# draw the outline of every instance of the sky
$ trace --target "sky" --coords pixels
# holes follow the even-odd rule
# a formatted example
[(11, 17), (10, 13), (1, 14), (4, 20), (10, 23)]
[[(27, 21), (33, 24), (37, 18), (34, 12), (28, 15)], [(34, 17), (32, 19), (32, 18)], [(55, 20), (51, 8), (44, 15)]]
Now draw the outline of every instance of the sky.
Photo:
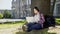
[(0, 0), (0, 10), (7, 10), (5, 9), (10, 10), (11, 10), (12, 5), (11, 1), (12, 3), (12, 0)]

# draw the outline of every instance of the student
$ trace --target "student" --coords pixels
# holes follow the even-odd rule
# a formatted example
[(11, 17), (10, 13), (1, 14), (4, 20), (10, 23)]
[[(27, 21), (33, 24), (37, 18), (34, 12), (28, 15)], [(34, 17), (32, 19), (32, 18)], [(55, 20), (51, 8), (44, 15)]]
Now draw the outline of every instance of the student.
[(34, 14), (35, 14), (33, 18), (34, 18), (34, 22), (32, 23), (28, 23), (26, 24), (27, 28), (27, 30), (25, 31), (30, 32), (32, 30), (38, 30), (42, 28), (43, 28), (43, 24), (45, 20), (43, 14), (39, 12), (41, 11), (36, 7), (34, 7)]

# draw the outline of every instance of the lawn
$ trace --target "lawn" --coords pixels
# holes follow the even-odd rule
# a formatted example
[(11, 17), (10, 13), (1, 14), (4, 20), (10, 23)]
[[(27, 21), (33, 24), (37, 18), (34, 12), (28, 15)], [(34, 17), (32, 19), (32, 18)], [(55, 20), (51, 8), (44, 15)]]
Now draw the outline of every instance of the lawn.
[(3, 27), (8, 28), (20, 25), (23, 23), (18, 23), (16, 24), (0, 24), (0, 28)]
[(60, 24), (60, 18), (55, 18), (57, 24)]
[(2, 27), (6, 27), (7, 28), (20, 25), (25, 24), (23, 22), (25, 21), (20, 21), (18, 22), (13, 22), (15, 23), (9, 22), (8, 22), (4, 24), (0, 24), (0, 29)]
[(17, 31), (20, 26), (20, 25), (24, 24), (23, 21), (19, 21), (21, 22), (16, 22), (14, 23), (8, 22), (4, 24), (0, 24), (0, 34), (8, 34), (12, 33), (12, 34), (16, 32), (14, 31)]
[[(57, 33), (50, 33), (46, 32), (49, 30), (47, 29), (43, 29), (43, 31), (35, 31), (27, 32), (22, 32), (20, 31), (15, 34), (33, 34), (33, 33), (34, 32), (34, 34), (55, 34)], [(60, 18), (55, 18), (56, 22), (56, 23), (60, 24)]]
[[(23, 23), (27, 21), (21, 21), (19, 22), (14, 23), (10, 24), (12, 23), (8, 24), (10, 23), (5, 24), (7, 23), (3, 24), (0, 24), (0, 29), (5, 28), (9, 28), (22, 25), (25, 24)], [(43, 31), (36, 31), (26, 32), (18, 31), (20, 32), (15, 32), (15, 34), (34, 34), (32, 33), (37, 34), (35, 33), (40, 34), (42, 34), (40, 33), (45, 34), (57, 34), (55, 33), (48, 33), (47, 30), (49, 29), (43, 29)], [(56, 18), (56, 22), (59, 22), (60, 25), (60, 22), (57, 20), (60, 20), (60, 18)]]
[(42, 31), (40, 30), (28, 32), (22, 32), (20, 31), (15, 33), (18, 34), (57, 34), (55, 33), (50, 33), (46, 32), (49, 30), (47, 29), (43, 29)]
[[(25, 23), (23, 22), (27, 22), (25, 20), (23, 21), (16, 22), (4, 24), (0, 24), (0, 27), (8, 27), (6, 28), (11, 27), (18, 25), (23, 25)], [(60, 18), (55, 18), (56, 22), (56, 23), (60, 24)]]

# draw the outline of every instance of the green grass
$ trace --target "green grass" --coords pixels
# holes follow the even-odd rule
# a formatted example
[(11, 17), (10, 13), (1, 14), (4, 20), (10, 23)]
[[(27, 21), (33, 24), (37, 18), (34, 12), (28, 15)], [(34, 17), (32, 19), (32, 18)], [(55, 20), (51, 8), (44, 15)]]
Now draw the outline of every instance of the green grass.
[(45, 30), (46, 31), (36, 31), (26, 32), (22, 32), (20, 31), (15, 33), (18, 34), (57, 34), (55, 33), (49, 33)]
[(24, 23), (18, 23), (16, 24), (0, 24), (0, 27), (8, 27), (6, 28), (16, 26), (23, 24)]
[(8, 28), (21, 25), (24, 24), (25, 21), (20, 21), (18, 22), (13, 23), (9, 22), (8, 22), (4, 24), (0, 24), (0, 29), (3, 28)]
[[(18, 32), (15, 34), (29, 34), (31, 33), (22, 32)], [(57, 34), (55, 33), (47, 33), (50, 34)], [(39, 32), (38, 34), (40, 34)], [(43, 34), (45, 34), (44, 32)]]
[[(8, 22), (4, 24), (0, 24), (0, 30), (3, 26), (3, 29), (5, 27), (6, 28), (10, 28), (16, 26), (22, 25), (27, 21), (20, 21), (18, 22), (12, 23), (8, 23)], [(29, 34), (33, 33), (33, 32), (34, 31), (28, 32), (24, 32), (18, 31), (20, 32), (16, 32), (16, 34)], [(57, 34), (55, 33), (48, 33), (47, 30), (49, 29), (45, 29), (42, 33), (43, 34), (48, 34), (46, 33), (51, 34)], [(42, 32), (40, 31), (35, 31), (34, 33), (36, 34), (36, 33), (39, 34)]]
[[(0, 24), (0, 30), (3, 30), (13, 28), (17, 27), (25, 23), (23, 22), (25, 21), (19, 21), (21, 22), (12, 23), (8, 23), (8, 22), (4, 24)], [(5, 32), (4, 30), (3, 34)], [(15, 31), (12, 32), (15, 33)], [(0, 31), (0, 33), (1, 33), (1, 32)]]
[(57, 24), (60, 24), (60, 18), (55, 18)]

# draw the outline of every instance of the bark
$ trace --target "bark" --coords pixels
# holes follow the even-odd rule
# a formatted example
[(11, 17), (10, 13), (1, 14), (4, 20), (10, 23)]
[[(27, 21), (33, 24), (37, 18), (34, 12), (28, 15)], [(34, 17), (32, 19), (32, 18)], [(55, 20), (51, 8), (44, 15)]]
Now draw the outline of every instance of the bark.
[(50, 15), (50, 0), (31, 0), (31, 6), (32, 14), (35, 14), (33, 13), (33, 9), (36, 5), (40, 10), (40, 12), (44, 13), (44, 15)]

